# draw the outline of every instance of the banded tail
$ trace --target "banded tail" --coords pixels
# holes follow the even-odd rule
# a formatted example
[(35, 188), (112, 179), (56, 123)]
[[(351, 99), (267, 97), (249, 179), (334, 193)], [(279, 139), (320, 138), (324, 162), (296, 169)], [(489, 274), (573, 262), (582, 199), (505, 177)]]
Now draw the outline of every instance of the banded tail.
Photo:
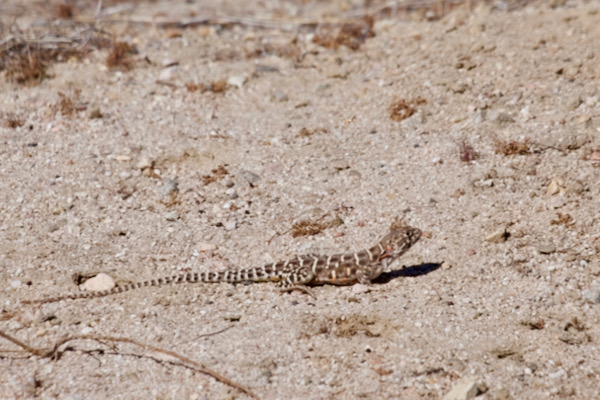
[(23, 300), (22, 303), (29, 304), (36, 304), (54, 302), (65, 300), (70, 300), (95, 298), (107, 296), (121, 293), (144, 287), (157, 287), (171, 284), (188, 283), (220, 283), (263, 282), (273, 280), (279, 280), (277, 273), (271, 264), (260, 268), (242, 269), (233, 271), (211, 272), (213, 271), (201, 272), (192, 272), (176, 274), (171, 276), (159, 278), (118, 286), (108, 290), (96, 291), (82, 292), (47, 298), (30, 300)]

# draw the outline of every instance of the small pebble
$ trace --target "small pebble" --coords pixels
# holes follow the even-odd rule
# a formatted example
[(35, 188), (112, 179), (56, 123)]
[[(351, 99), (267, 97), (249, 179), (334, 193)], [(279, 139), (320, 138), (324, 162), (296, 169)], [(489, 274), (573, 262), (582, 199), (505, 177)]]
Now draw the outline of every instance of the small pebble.
[(284, 92), (280, 91), (276, 91), (274, 94), (274, 96), (277, 101), (284, 102), (289, 100), (289, 99), (288, 95)]
[(334, 169), (339, 171), (351, 168), (347, 160), (343, 159), (339, 158), (341, 159), (336, 159), (329, 162), (330, 166)]
[(594, 161), (600, 161), (600, 151), (593, 151), (589, 156), (589, 160)]
[(362, 294), (370, 292), (371, 288), (367, 285), (358, 283), (352, 286), (352, 292), (355, 294)]
[(585, 290), (583, 293), (583, 298), (587, 301), (593, 304), (600, 304), (600, 290), (596, 289), (596, 290), (591, 289), (589, 290)]
[(87, 291), (98, 291), (109, 290), (115, 287), (115, 284), (112, 278), (108, 275), (104, 273), (100, 273), (94, 277), (87, 280), (80, 286), (81, 289)]
[(556, 248), (554, 244), (550, 243), (541, 243), (536, 246), (537, 251), (541, 254), (551, 254), (555, 252)]
[(508, 237), (508, 233), (505, 228), (501, 228), (486, 236), (485, 240), (489, 242), (498, 243), (505, 242)]
[(547, 189), (547, 195), (554, 195), (560, 192), (560, 187), (558, 183), (554, 180), (552, 180), (548, 186)]
[(246, 77), (245, 77), (241, 75), (236, 75), (238, 76), (230, 76), (227, 80), (227, 84), (230, 86), (234, 86), (238, 88), (240, 90), (246, 81)]
[(132, 175), (131, 174), (129, 171), (122, 171), (119, 175), (120, 178), (123, 179), (127, 179), (131, 178)]
[(91, 334), (94, 330), (93, 328), (85, 326), (80, 331), (81, 334), (83, 335), (87, 335)]
[(132, 158), (128, 155), (124, 155), (120, 154), (122, 155), (115, 155), (114, 158), (116, 160), (122, 162), (130, 161), (131, 159)]
[(238, 174), (239, 177), (244, 180), (249, 184), (252, 185), (256, 183), (260, 180), (260, 176), (250, 171), (243, 169), (241, 169)]
[(149, 158), (144, 156), (139, 159), (137, 164), (136, 165), (137, 168), (141, 170), (147, 169), (152, 167), (153, 163)]
[(177, 60), (169, 58), (166, 58), (162, 60), (162, 67), (165, 68), (174, 66), (179, 64), (179, 62)]
[(474, 398), (478, 393), (478, 383), (474, 380), (470, 378), (464, 378), (454, 385), (454, 386), (443, 398), (443, 400), (469, 400)]
[(238, 313), (233, 313), (225, 313), (223, 316), (224, 319), (230, 321), (238, 321), (241, 319), (242, 315)]
[(9, 285), (10, 283), (11, 288), (16, 289), (20, 288), (22, 284), (23, 283), (19, 280), (9, 280)]
[(176, 210), (172, 210), (174, 211), (171, 211), (166, 214), (165, 215), (165, 219), (168, 221), (175, 221), (179, 219), (179, 215), (177, 211)]
[(173, 66), (165, 68), (160, 72), (158, 80), (160, 81), (167, 82), (172, 81), (178, 78), (178, 67), (176, 66)]
[(494, 185), (494, 179), (485, 179), (481, 180), (478, 180), (473, 182), (473, 186), (478, 187), (493, 187)]
[(173, 194), (179, 191), (178, 187), (178, 183), (176, 179), (170, 179), (164, 183), (159, 190), (161, 195), (165, 197)]
[(223, 224), (224, 228), (229, 231), (230, 230), (234, 230), (237, 226), (237, 224), (235, 220), (229, 220), (224, 223)]
[(201, 252), (206, 252), (215, 250), (217, 247), (216, 245), (211, 243), (202, 242), (198, 244), (198, 251)]

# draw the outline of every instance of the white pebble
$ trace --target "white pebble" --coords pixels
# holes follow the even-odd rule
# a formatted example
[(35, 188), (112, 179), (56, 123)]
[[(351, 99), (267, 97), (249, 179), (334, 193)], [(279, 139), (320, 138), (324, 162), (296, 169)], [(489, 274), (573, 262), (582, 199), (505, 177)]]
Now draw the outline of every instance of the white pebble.
[(9, 280), (9, 282), (10, 286), (14, 289), (20, 288), (22, 284), (23, 283), (19, 280)]
[(104, 273), (100, 273), (94, 277), (87, 280), (79, 287), (83, 290), (90, 291), (99, 291), (112, 289), (116, 285), (111, 277)]
[(352, 286), (352, 292), (356, 294), (362, 294), (370, 292), (370, 287), (364, 284), (357, 283)]
[(239, 75), (237, 76), (232, 76), (227, 79), (227, 84), (231, 86), (234, 86), (238, 88), (241, 88), (246, 81), (246, 78), (243, 76)]
[(93, 328), (86, 326), (80, 330), (80, 333), (83, 335), (88, 335), (92, 333), (94, 331)]
[(174, 80), (178, 78), (178, 68), (177, 66), (174, 66), (165, 68), (160, 72), (159, 77), (159, 81), (168, 82)]
[(198, 251), (201, 252), (206, 252), (215, 250), (217, 247), (216, 245), (211, 243), (202, 242), (198, 244)]
[(227, 220), (223, 225), (226, 230), (232, 230), (236, 228), (237, 226), (237, 224), (235, 220)]

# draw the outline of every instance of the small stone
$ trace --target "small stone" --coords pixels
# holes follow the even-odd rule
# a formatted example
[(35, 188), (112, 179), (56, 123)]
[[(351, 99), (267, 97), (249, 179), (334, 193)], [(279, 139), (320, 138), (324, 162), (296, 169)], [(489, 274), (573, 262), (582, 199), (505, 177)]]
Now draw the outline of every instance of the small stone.
[(223, 224), (223, 228), (224, 226), (225, 230), (229, 230), (228, 231), (236, 229), (237, 225), (236, 221), (234, 220), (229, 220), (224, 223)]
[(84, 335), (88, 335), (92, 333), (94, 331), (93, 328), (86, 326), (84, 326), (80, 331), (81, 334)]
[(282, 102), (288, 101), (289, 99), (288, 95), (284, 92), (277, 90), (273, 95), (273, 96), (277, 101)]
[(238, 321), (241, 319), (242, 315), (238, 313), (230, 312), (232, 313), (227, 313), (223, 314), (223, 318), (226, 320), (231, 321)]
[(87, 280), (80, 286), (81, 289), (87, 291), (98, 291), (109, 290), (115, 287), (115, 284), (112, 278), (108, 275), (104, 273), (100, 273), (94, 277)]
[(459, 83), (454, 84), (452, 88), (451, 89), (454, 93), (461, 94), (465, 92), (469, 87), (470, 86), (466, 83), (462, 82), (457, 82)]
[(548, 6), (551, 8), (556, 8), (564, 6), (566, 4), (566, 0), (551, 0), (548, 2)]
[(556, 248), (554, 244), (550, 243), (541, 243), (536, 246), (537, 251), (541, 254), (551, 254), (555, 252), (556, 252)]
[(136, 167), (137, 168), (141, 170), (144, 170), (153, 166), (153, 162), (147, 157), (144, 156), (139, 159), (137, 164)]
[(240, 90), (246, 81), (246, 77), (241, 75), (236, 75), (238, 76), (230, 76), (227, 80), (227, 84), (230, 86), (234, 86), (238, 88)]
[(178, 67), (176, 66), (173, 66), (162, 69), (159, 75), (158, 80), (162, 82), (169, 82), (174, 80), (178, 78)]
[(506, 241), (509, 235), (509, 234), (506, 229), (507, 228), (501, 228), (486, 236), (485, 239), (486, 241), (496, 243), (501, 243)]
[(175, 221), (179, 219), (179, 215), (177, 211), (176, 210), (172, 210), (174, 211), (171, 211), (166, 214), (165, 215), (165, 219), (168, 221)]
[(22, 284), (23, 283), (19, 280), (9, 280), (9, 284), (11, 288), (16, 289), (20, 288)]
[(590, 126), (591, 125), (592, 117), (588, 115), (582, 115), (577, 118), (577, 122), (580, 124), (586, 125), (585, 126), (586, 128)]
[(449, 262), (445, 261), (443, 261), (441, 265), (442, 270), (448, 270), (452, 268), (452, 266)]
[(547, 189), (547, 195), (554, 195), (560, 192), (560, 186), (558, 182), (554, 180), (552, 180), (548, 186)]
[(506, 124), (514, 122), (514, 119), (507, 113), (502, 110), (487, 110), (486, 117), (489, 120), (495, 122), (499, 124)]
[(164, 197), (175, 194), (179, 191), (178, 187), (178, 183), (176, 179), (170, 179), (162, 185), (160, 189), (160, 194)]
[(121, 171), (119, 175), (120, 178), (125, 180), (131, 178), (132, 175), (131, 174), (129, 171)]
[(317, 84), (314, 88), (315, 91), (320, 92), (321, 92), (329, 88), (330, 88), (331, 85), (330, 84), (325, 82), (326, 83), (321, 83)]
[(202, 242), (198, 244), (198, 251), (201, 252), (207, 252), (215, 250), (217, 247), (216, 245), (211, 243)]
[(179, 64), (179, 62), (177, 60), (169, 58), (166, 58), (162, 60), (162, 67), (167, 68), (167, 67), (171, 67)]
[(567, 109), (572, 110), (574, 110), (579, 107), (582, 103), (583, 102), (580, 96), (578, 95), (576, 95), (567, 101)]
[(351, 168), (347, 160), (343, 159), (334, 159), (336, 160), (332, 160), (330, 164), (332, 168), (333, 168), (338, 171), (339, 171)]
[(464, 378), (457, 383), (456, 383), (452, 389), (443, 397), (443, 400), (469, 400), (474, 398), (478, 393), (478, 383), (474, 380), (470, 378)]
[(600, 290), (596, 289), (596, 290), (591, 289), (589, 290), (585, 290), (583, 293), (583, 298), (590, 303), (595, 304), (600, 304)]
[(473, 182), (473, 186), (482, 188), (485, 187), (493, 187), (494, 185), (494, 179), (484, 179), (482, 180), (478, 180)]
[(491, 397), (496, 400), (513, 400), (513, 398), (510, 393), (506, 388), (500, 387), (491, 392), (494, 394)]
[(114, 158), (116, 160), (122, 162), (130, 161), (131, 159), (132, 158), (128, 155), (126, 155), (120, 154), (122, 155), (115, 155)]
[(248, 184), (253, 185), (259, 181), (260, 180), (260, 176), (250, 171), (243, 169), (241, 169), (238, 174), (238, 178), (239, 177), (248, 183)]
[(592, 107), (596, 106), (596, 105), (598, 102), (598, 96), (591, 96), (586, 98), (585, 102), (587, 106)]
[(352, 286), (352, 292), (356, 294), (362, 294), (370, 292), (370, 288), (368, 285), (357, 283)]

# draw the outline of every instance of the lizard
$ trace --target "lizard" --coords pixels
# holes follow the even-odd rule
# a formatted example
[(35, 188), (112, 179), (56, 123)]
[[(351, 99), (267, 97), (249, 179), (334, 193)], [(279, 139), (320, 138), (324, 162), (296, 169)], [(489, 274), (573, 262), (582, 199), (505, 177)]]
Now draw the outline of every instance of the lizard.
[(411, 248), (420, 238), (422, 233), (420, 229), (394, 222), (390, 228), (390, 232), (371, 248), (355, 252), (330, 255), (320, 255), (312, 254), (300, 255), (287, 260), (264, 265), (260, 267), (222, 271), (186, 272), (164, 277), (124, 285), (105, 290), (75, 293), (45, 298), (21, 301), (26, 304), (45, 303), (77, 299), (102, 297), (150, 286), (156, 287), (169, 284), (184, 283), (231, 283), (276, 281), (283, 291), (301, 290), (316, 298), (308, 286), (327, 284), (338, 285), (351, 285), (357, 283), (368, 285), (383, 273), (387, 266)]

